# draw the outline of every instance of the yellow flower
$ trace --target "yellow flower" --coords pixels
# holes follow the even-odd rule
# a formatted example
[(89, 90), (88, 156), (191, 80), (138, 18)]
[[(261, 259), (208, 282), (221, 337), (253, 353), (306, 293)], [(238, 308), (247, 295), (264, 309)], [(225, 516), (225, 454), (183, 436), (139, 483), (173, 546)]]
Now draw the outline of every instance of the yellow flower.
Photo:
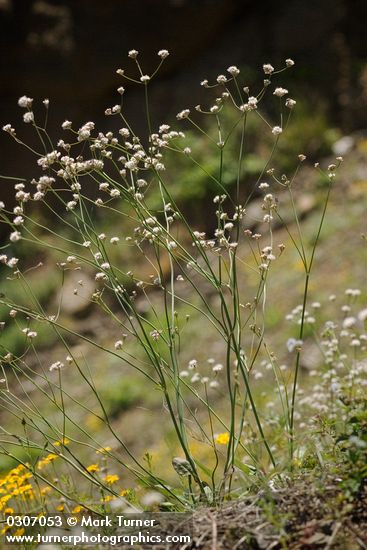
[(34, 475), (29, 472), (28, 472), (24, 474), (19, 478), (22, 482), (25, 480), (29, 479), (33, 477), (33, 476)]
[(111, 485), (119, 480), (119, 476), (115, 474), (111, 474), (109, 475), (108, 475), (104, 478), (106, 483), (110, 485)]
[(63, 440), (55, 441), (53, 444), (58, 447), (62, 445), (68, 445), (70, 442), (71, 441), (66, 438), (61, 439)]
[(227, 432), (219, 434), (218, 434), (217, 438), (216, 436), (215, 442), (221, 445), (227, 445), (230, 439), (229, 433)]
[(47, 486), (45, 487), (43, 487), (40, 492), (41, 492), (41, 495), (44, 496), (52, 490), (51, 487)]
[(110, 495), (109, 495), (102, 497), (100, 500), (100, 502), (105, 503), (107, 503), (114, 499), (115, 499), (115, 497)]
[(37, 464), (38, 469), (42, 469), (43, 467), (48, 465), (51, 462), (57, 459), (58, 457), (59, 456), (54, 453), (50, 453), (43, 459), (39, 460), (38, 465)]
[(21, 471), (25, 469), (25, 466), (23, 464), (19, 464), (18, 466), (13, 469), (8, 473), (11, 475), (18, 475)]
[(64, 510), (64, 506), (62, 503), (60, 506), (59, 504), (56, 508), (57, 511), (63, 512)]
[(51, 453), (45, 458), (50, 462), (51, 462), (57, 459), (58, 457), (59, 456), (53, 453)]
[(76, 514), (80, 513), (83, 509), (83, 507), (79, 505), (77, 505), (72, 511), (73, 514)]
[(14, 509), (10, 507), (6, 508), (5, 507), (4, 514), (14, 514)]
[(88, 468), (86, 468), (88, 472), (93, 473), (97, 472), (99, 471), (99, 467), (98, 464), (92, 464), (88, 466), (86, 467)]
[(24, 528), (20, 528), (16, 530), (14, 534), (14, 536), (20, 536), (24, 534), (25, 530)]
[(97, 454), (105, 454), (111, 451), (111, 447), (107, 446), (108, 447), (103, 447), (97, 450), (96, 453)]
[(15, 496), (23, 494), (26, 492), (30, 491), (31, 493), (33, 490), (33, 488), (31, 484), (27, 484), (19, 487), (13, 490), (13, 496)]

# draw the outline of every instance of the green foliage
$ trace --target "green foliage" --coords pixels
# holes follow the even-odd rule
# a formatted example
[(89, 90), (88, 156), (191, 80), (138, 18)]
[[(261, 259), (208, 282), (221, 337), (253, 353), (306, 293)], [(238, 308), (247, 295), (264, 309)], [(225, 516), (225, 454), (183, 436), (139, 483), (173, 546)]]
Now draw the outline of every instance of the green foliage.
[[(17, 303), (18, 299), (26, 307), (32, 308), (38, 302), (43, 308), (50, 303), (51, 298), (60, 285), (60, 279), (53, 269), (38, 269), (17, 280), (16, 277), (7, 277), (3, 269), (3, 281), (1, 287), (1, 293), (5, 302), (10, 303)], [(26, 337), (21, 330), (29, 325), (25, 315), (19, 312), (14, 320), (9, 317), (10, 308), (2, 303), (0, 306), (0, 315), (2, 319), (6, 320), (4, 329), (0, 334), (0, 346), (8, 350), (15, 355), (20, 355), (27, 347)], [(37, 330), (40, 348), (51, 344), (58, 338), (52, 329), (43, 323), (37, 323)], [(30, 294), (30, 287), (32, 290)]]
[(141, 384), (139, 378), (123, 375), (119, 378), (115, 378), (113, 383), (109, 382), (103, 387), (100, 388), (100, 394), (108, 414), (112, 418), (114, 418), (134, 405), (142, 401), (145, 394), (144, 388)]
[(334, 438), (337, 445), (341, 452), (343, 480), (342, 485), (347, 497), (352, 497), (358, 493), (367, 482), (367, 399), (360, 398), (351, 400), (346, 397), (342, 399), (341, 407), (342, 405), (346, 419), (340, 426), (336, 426)]
[[(289, 125), (282, 141), (279, 146), (279, 153), (276, 158), (277, 166), (286, 173), (293, 169), (296, 162), (297, 155), (303, 152), (312, 159), (329, 156), (332, 151), (331, 149), (334, 142), (341, 137), (339, 129), (330, 129), (329, 121), (324, 106), (320, 104), (316, 106), (305, 99), (297, 100), (297, 107), (294, 112), (291, 123)], [(327, 186), (327, 180), (321, 177), (322, 187)]]

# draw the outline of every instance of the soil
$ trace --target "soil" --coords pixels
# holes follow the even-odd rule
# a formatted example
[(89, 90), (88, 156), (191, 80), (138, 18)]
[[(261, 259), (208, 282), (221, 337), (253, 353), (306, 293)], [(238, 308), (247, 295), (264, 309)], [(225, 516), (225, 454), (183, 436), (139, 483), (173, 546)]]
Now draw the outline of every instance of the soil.
[[(279, 489), (260, 493), (256, 496), (229, 502), (217, 509), (203, 508), (196, 511), (193, 516), (191, 525), (181, 524), (174, 534), (193, 532), (192, 541), (188, 544), (161, 546), (154, 546), (155, 550), (169, 549), (192, 550), (196, 549), (209, 550), (278, 550), (282, 549), (297, 550), (317, 550), (321, 549), (348, 550), (367, 549), (367, 484), (354, 499), (346, 499), (341, 489), (340, 479), (329, 475), (321, 479), (303, 477), (288, 483)], [(153, 548), (144, 545), (144, 549)]]

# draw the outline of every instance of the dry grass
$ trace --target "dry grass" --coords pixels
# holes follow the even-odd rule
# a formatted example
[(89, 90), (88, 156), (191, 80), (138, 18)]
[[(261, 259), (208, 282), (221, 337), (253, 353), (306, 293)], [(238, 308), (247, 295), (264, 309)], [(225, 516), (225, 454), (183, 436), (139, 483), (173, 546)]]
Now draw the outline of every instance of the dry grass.
[[(287, 549), (291, 550), (314, 549), (354, 550), (367, 548), (367, 486), (353, 502), (345, 500), (340, 487), (340, 479), (330, 474), (316, 481), (311, 473), (311, 478), (303, 476), (293, 482), (284, 483), (282, 487), (266, 492), (261, 492), (256, 496), (229, 502), (219, 509), (202, 508), (195, 512), (193, 518), (193, 540), (189, 545), (170, 545), (170, 549), (191, 550), (197, 549), (208, 550), (274, 550)], [(184, 524), (175, 529), (175, 534), (190, 532), (190, 528)], [(167, 546), (154, 546), (155, 550), (164, 550)]]

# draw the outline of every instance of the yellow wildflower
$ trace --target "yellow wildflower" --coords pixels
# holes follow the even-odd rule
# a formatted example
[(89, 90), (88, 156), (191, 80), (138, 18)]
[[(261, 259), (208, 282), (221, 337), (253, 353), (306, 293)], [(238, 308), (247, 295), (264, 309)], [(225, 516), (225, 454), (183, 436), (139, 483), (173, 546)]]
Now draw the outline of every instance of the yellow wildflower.
[(9, 473), (11, 475), (19, 475), (19, 473), (25, 469), (25, 466), (23, 464), (19, 464), (18, 466), (12, 469)]
[(109, 474), (104, 478), (106, 483), (110, 485), (111, 485), (119, 480), (119, 476), (115, 474)]
[(77, 505), (72, 511), (73, 514), (76, 514), (80, 513), (83, 509), (83, 507), (79, 505)]
[(107, 446), (108, 447), (103, 447), (97, 450), (96, 453), (97, 454), (105, 454), (111, 451), (111, 447)]
[(44, 460), (39, 460), (37, 466), (38, 469), (40, 470), (44, 468), (48, 463), (48, 460), (47, 462), (44, 458)]
[(88, 466), (86, 467), (88, 468), (86, 468), (88, 472), (93, 473), (97, 472), (99, 471), (99, 467), (98, 464), (92, 464)]
[(56, 508), (57, 511), (63, 512), (64, 510), (64, 506), (62, 503), (60, 506), (59, 504)]
[(42, 469), (43, 467), (48, 465), (51, 461), (52, 462), (58, 458), (58, 457), (59, 456), (54, 453), (50, 453), (43, 459), (39, 460), (38, 465), (37, 464), (38, 469)]
[(215, 442), (221, 445), (227, 445), (230, 439), (229, 433), (227, 432), (223, 432), (225, 433), (218, 434), (218, 435), (215, 440)]
[(57, 459), (55, 458), (58, 458), (58, 455), (54, 454), (55, 453), (51, 453), (45, 458), (50, 462), (51, 462)]
[(28, 485), (23, 485), (13, 490), (13, 491), (12, 495), (15, 496), (23, 494), (26, 492), (30, 491), (31, 493), (33, 490), (33, 488), (31, 484), (26, 484)]
[(22, 482), (28, 479), (31, 479), (33, 476), (34, 475), (29, 472), (28, 472), (24, 474), (18, 479)]
[(107, 496), (103, 496), (100, 500), (100, 502), (105, 503), (107, 503), (114, 499), (115, 499), (115, 497), (110, 495), (105, 495)]
[(62, 445), (68, 445), (70, 442), (70, 440), (66, 438), (61, 439), (63, 440), (55, 441), (53, 444), (58, 447)]

